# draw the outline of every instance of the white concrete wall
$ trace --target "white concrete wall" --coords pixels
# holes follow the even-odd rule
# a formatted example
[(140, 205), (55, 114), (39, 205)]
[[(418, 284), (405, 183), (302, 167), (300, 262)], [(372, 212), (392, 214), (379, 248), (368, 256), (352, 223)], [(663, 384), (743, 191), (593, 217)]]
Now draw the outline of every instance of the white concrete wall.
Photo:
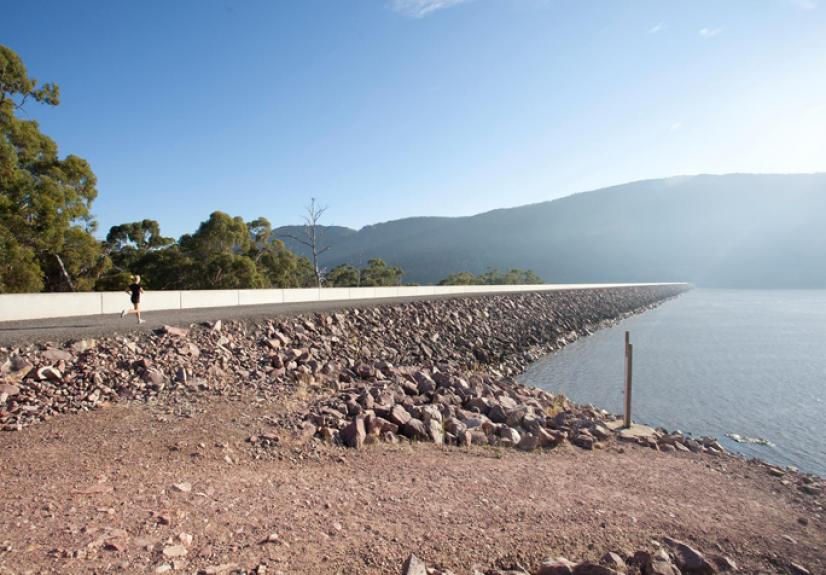
[[(548, 291), (648, 285), (676, 285), (672, 284), (542, 284), (518, 286), (511, 285), (495, 286), (419, 286), (385, 287), (230, 290), (146, 291), (141, 298), (141, 308), (146, 311), (176, 309), (185, 309), (328, 301), (353, 301), (380, 298), (415, 297), (454, 294), (502, 293), (518, 291)], [(124, 292), (86, 292), (72, 293), (0, 294), (0, 322), (49, 318), (113, 314), (131, 306), (129, 295)]]

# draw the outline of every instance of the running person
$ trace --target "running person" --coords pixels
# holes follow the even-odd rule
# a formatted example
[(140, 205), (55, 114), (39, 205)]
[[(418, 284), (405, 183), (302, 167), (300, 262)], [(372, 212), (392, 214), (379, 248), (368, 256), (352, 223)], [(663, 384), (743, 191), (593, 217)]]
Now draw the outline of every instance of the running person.
[(121, 318), (122, 318), (131, 313), (136, 314), (139, 324), (145, 323), (145, 319), (141, 319), (140, 304), (140, 297), (144, 290), (140, 285), (141, 279), (139, 275), (134, 275), (132, 278), (132, 282), (125, 291), (131, 294), (131, 301), (133, 305), (133, 309), (129, 310), (124, 309), (121, 314)]

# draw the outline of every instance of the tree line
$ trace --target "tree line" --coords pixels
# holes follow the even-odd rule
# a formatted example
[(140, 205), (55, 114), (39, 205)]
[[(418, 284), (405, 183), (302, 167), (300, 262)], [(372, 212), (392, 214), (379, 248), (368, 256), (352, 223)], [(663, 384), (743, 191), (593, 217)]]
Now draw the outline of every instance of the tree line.
[[(17, 116), (28, 101), (55, 106), (61, 101), (59, 87), (52, 83), (40, 83), (29, 77), (21, 58), (10, 48), (0, 45), (0, 293), (12, 292), (118, 290), (125, 288), (132, 274), (140, 274), (148, 289), (211, 289), (384, 286), (402, 285), (404, 271), (377, 258), (360, 268), (346, 263), (327, 271), (319, 264), (319, 258), (330, 246), (321, 245), (319, 220), (324, 211), (313, 199), (305, 217), (305, 237), (293, 238), (310, 248), (311, 259), (291, 252), (275, 234), (269, 221), (263, 217), (248, 221), (216, 210), (195, 231), (176, 240), (162, 235), (158, 222), (149, 219), (113, 226), (103, 241), (96, 239), (97, 224), (90, 210), (97, 195), (96, 178), (87, 161), (73, 154), (60, 159), (56, 142), (39, 131), (38, 122)], [(479, 276), (463, 273), (444, 278), (443, 285), (492, 282), (490, 273)], [(513, 270), (501, 275), (502, 283), (518, 283), (513, 278), (531, 276), (541, 283), (535, 273)]]

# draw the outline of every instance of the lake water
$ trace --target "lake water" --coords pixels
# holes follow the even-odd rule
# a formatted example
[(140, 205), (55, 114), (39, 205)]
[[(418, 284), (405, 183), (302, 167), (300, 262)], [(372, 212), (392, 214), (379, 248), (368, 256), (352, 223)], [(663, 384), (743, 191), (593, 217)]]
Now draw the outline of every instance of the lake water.
[[(637, 422), (717, 437), (727, 449), (785, 466), (791, 465), (826, 477), (826, 290), (772, 291), (711, 290), (695, 289), (652, 310), (579, 340), (535, 363), (519, 378), (520, 382), (562, 393), (578, 403), (589, 403), (616, 413), (622, 413), (624, 397), (624, 332), (629, 329), (634, 347), (633, 419)], [(730, 433), (768, 440), (772, 445), (742, 444), (725, 437)]]

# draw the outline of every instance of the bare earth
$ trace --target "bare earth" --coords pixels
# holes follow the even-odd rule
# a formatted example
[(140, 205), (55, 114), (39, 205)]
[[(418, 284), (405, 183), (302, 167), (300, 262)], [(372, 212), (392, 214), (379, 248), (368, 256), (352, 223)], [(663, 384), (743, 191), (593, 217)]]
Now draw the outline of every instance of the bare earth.
[[(653, 548), (652, 539), (669, 536), (684, 540), (709, 555), (724, 554), (736, 560), (743, 573), (786, 573), (792, 560), (814, 573), (826, 573), (826, 530), (822, 496), (805, 495), (759, 467), (731, 457), (657, 452), (634, 445), (589, 452), (569, 447), (531, 454), (510, 449), (438, 447), (432, 444), (372, 445), (359, 452), (286, 435), (270, 423), (283, 416), (287, 406), (239, 396), (201, 398), (192, 403), (121, 406), (60, 418), (16, 432), (0, 434), (0, 573), (152, 573), (174, 567), (174, 572), (194, 573), (211, 567), (214, 573), (268, 566), (266, 573), (399, 573), (402, 561), (412, 551), (428, 563), (454, 569), (460, 575), (479, 569), (517, 565), (534, 570), (545, 555), (563, 555), (571, 559), (599, 559), (604, 552)], [(279, 447), (264, 448), (246, 442), (249, 435), (280, 434)], [(191, 483), (191, 491), (175, 491), (173, 484)]]

